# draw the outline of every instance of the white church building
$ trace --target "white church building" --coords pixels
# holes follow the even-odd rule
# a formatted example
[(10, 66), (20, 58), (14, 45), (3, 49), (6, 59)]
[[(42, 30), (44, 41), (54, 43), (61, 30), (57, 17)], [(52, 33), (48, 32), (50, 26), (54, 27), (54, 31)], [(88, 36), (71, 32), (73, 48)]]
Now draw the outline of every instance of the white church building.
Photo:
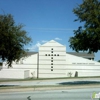
[(27, 57), (22, 57), (19, 62), (13, 62), (12, 66), (13, 67), (8, 69), (8, 65), (7, 67), (6, 62), (4, 62), (2, 67), (0, 71), (0, 78), (8, 78), (17, 79), (34, 78), (49, 78), (66, 77), (87, 77), (96, 76), (100, 76), (100, 63), (95, 61), (94, 60), (94, 54), (83, 53), (70, 52), (66, 52), (66, 47), (63, 45), (53, 40), (50, 41), (44, 44), (39, 47), (39, 52), (29, 52), (27, 53)]

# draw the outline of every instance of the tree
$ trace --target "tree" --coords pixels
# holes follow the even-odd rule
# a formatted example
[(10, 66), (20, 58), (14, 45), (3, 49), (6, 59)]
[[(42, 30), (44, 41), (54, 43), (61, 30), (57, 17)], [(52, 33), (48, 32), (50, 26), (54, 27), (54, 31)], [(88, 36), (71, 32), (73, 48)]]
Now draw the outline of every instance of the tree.
[(12, 15), (10, 14), (5, 14), (7, 15), (3, 14), (5, 15), (0, 15), (0, 57), (2, 60), (3, 61), (7, 61), (8, 67), (8, 68), (11, 67), (13, 61), (18, 61), (24, 54), (25, 56), (26, 49), (25, 51), (24, 46), (28, 44), (30, 41), (31, 43), (31, 39), (28, 35), (26, 31), (22, 29), (23, 27), (23, 25), (22, 24), (16, 25)]
[(79, 26), (77, 30), (74, 30), (74, 37), (72, 37), (69, 39), (70, 45), (70, 47), (74, 50), (78, 52), (79, 51), (88, 51), (89, 53), (96, 52), (99, 50), (100, 50), (100, 1), (98, 0), (83, 0), (83, 3), (79, 5), (77, 6), (79, 7), (74, 8), (73, 11), (74, 13), (77, 17), (78, 18), (74, 20), (77, 21), (83, 22), (83, 26)]
[(97, 61), (100, 62), (100, 60)]

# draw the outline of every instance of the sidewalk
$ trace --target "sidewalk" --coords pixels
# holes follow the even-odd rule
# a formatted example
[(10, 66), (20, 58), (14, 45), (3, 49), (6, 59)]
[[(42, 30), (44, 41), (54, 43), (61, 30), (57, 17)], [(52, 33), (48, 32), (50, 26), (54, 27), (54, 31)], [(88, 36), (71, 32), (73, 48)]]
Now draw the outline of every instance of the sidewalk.
[(0, 85), (4, 85), (7, 86), (5, 85), (12, 86), (44, 86), (53, 85), (54, 87), (54, 85), (58, 86), (62, 84), (63, 83), (69, 82), (80, 81), (96, 81), (100, 82), (100, 78), (78, 78), (76, 79), (64, 79), (50, 80), (43, 80), (29, 81), (19, 81), (15, 82), (17, 81), (13, 82), (0, 82)]

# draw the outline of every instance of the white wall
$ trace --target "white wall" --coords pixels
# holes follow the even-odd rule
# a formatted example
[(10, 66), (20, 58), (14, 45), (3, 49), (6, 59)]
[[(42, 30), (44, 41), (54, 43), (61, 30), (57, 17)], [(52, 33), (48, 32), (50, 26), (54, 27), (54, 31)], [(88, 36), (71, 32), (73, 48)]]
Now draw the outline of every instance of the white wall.
[(25, 70), (24, 73), (24, 78), (29, 78), (30, 76), (30, 70)]
[[(0, 78), (21, 78), (32, 77), (37, 78), (37, 70), (39, 66), (39, 78), (47, 78), (64, 77), (69, 77), (68, 74), (70, 72), (72, 73), (72, 77), (76, 76), (75, 75), (75, 73), (77, 70), (79, 78), (80, 77), (89, 76), (100, 76), (100, 63), (94, 61), (79, 57), (69, 54), (66, 53), (66, 47), (52, 40), (45, 44), (41, 46), (40, 45), (39, 52), (39, 56), (38, 54), (34, 54), (30, 56), (24, 58), (22, 62), (22, 58), (18, 63), (17, 65), (15, 62), (12, 64), (12, 68), (8, 69), (4, 62), (3, 67), (3, 71), (1, 68), (0, 74)], [(51, 55), (49, 56), (48, 56), (49, 53)], [(59, 55), (58, 57), (57, 55), (58, 53)], [(51, 52), (52, 50), (53, 52), (53, 53)], [(48, 55), (46, 56), (45, 54), (46, 54)], [(53, 47), (53, 51), (52, 49)], [(53, 63), (52, 61), (53, 59)], [(56, 54), (56, 57), (55, 55)]]
[(66, 53), (66, 64), (72, 64), (77, 65), (78, 64), (91, 65), (100, 65), (100, 63), (92, 60), (87, 59), (80, 57), (69, 54)]
[(17, 70), (13, 69), (8, 69), (10, 70), (6, 69), (4, 69), (0, 71), (0, 78), (7, 78), (18, 79), (22, 79), (30, 77), (29, 76), (28, 72), (29, 73), (27, 69), (27, 74), (28, 75), (24, 75), (26, 74), (25, 71), (26, 70), (21, 70), (15, 69)]
[[(66, 74), (65, 68), (66, 64), (66, 47), (54, 41), (49, 41), (49, 42), (39, 47), (39, 77), (42, 78), (60, 77), (64, 77)], [(49, 53), (50, 55), (50, 56), (48, 55)], [(46, 55), (47, 53), (47, 57)]]
[[(32, 65), (26, 64), (19, 64), (17, 65), (13, 65), (13, 67), (8, 69), (7, 66), (4, 68), (2, 68), (8, 70), (8, 71), (12, 69), (17, 70), (29, 70), (30, 72), (29, 71), (29, 76), (30, 78), (34, 76), (35, 79), (37, 76), (37, 65), (34, 65), (30, 64)], [(1, 69), (1, 71), (2, 71), (2, 70)], [(1, 73), (1, 72), (0, 71), (0, 73)], [(35, 75), (32, 75), (33, 74)]]
[(66, 68), (66, 76), (68, 77), (67, 73), (68, 74), (70, 71), (72, 73), (72, 77), (76, 76), (75, 75), (76, 70), (78, 73), (79, 78), (80, 77), (84, 77), (85, 75), (85, 77), (92, 76), (100, 76), (100, 66), (98, 65), (99, 66), (93, 65), (67, 65)]
[(79, 57), (72, 55), (66, 53), (66, 76), (68, 76), (68, 73), (71, 72), (72, 73), (72, 77), (76, 76), (75, 75), (76, 70), (78, 72), (78, 76), (80, 77), (95, 76), (100, 76), (100, 63), (96, 62), (97, 61), (90, 60), (80, 57)]
[[(3, 69), (5, 69), (9, 71), (10, 69), (21, 70), (29, 70), (29, 77), (31, 78), (32, 77), (37, 78), (37, 62), (38, 64), (37, 59), (37, 55), (39, 54), (36, 54), (32, 55), (28, 57), (26, 57), (23, 61), (23, 63), (20, 63), (20, 60), (16, 65), (16, 62), (13, 62), (12, 66), (13, 67), (8, 69), (8, 67), (4, 61), (3, 65)], [(0, 71), (0, 73), (1, 73), (1, 72)]]
[(37, 56), (39, 54), (36, 54), (32, 55), (28, 57), (23, 60), (23, 64), (37, 64), (37, 59), (38, 61)]

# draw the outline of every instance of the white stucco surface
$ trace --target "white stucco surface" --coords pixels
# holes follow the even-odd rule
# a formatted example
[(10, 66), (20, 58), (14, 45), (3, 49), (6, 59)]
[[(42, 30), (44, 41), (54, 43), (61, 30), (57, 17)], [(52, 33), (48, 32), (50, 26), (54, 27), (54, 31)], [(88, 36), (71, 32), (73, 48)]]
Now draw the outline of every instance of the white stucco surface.
[(11, 69), (2, 69), (4, 70), (0, 71), (0, 78), (5, 78), (18, 79), (22, 79), (30, 77), (29, 76), (29, 72), (30, 74), (29, 70), (25, 70)]
[(69, 77), (69, 73), (73, 74), (71, 76), (71, 77), (75, 77), (75, 73), (77, 72), (78, 73), (78, 77), (96, 76), (100, 76), (100, 63), (92, 60), (90, 60), (80, 57), (66, 53), (66, 47), (63, 45), (53, 40), (50, 41), (44, 44), (39, 47), (39, 53), (36, 53), (23, 58), (18, 62), (16, 63), (15, 61), (12, 65), (12, 68), (8, 69), (8, 68), (6, 64), (7, 63), (3, 63), (3, 66), (1, 70), (0, 71), (0, 78), (20, 78), (18, 79), (27, 78), (38, 78), (36, 77), (43, 78), (48, 78), (65, 77)]

